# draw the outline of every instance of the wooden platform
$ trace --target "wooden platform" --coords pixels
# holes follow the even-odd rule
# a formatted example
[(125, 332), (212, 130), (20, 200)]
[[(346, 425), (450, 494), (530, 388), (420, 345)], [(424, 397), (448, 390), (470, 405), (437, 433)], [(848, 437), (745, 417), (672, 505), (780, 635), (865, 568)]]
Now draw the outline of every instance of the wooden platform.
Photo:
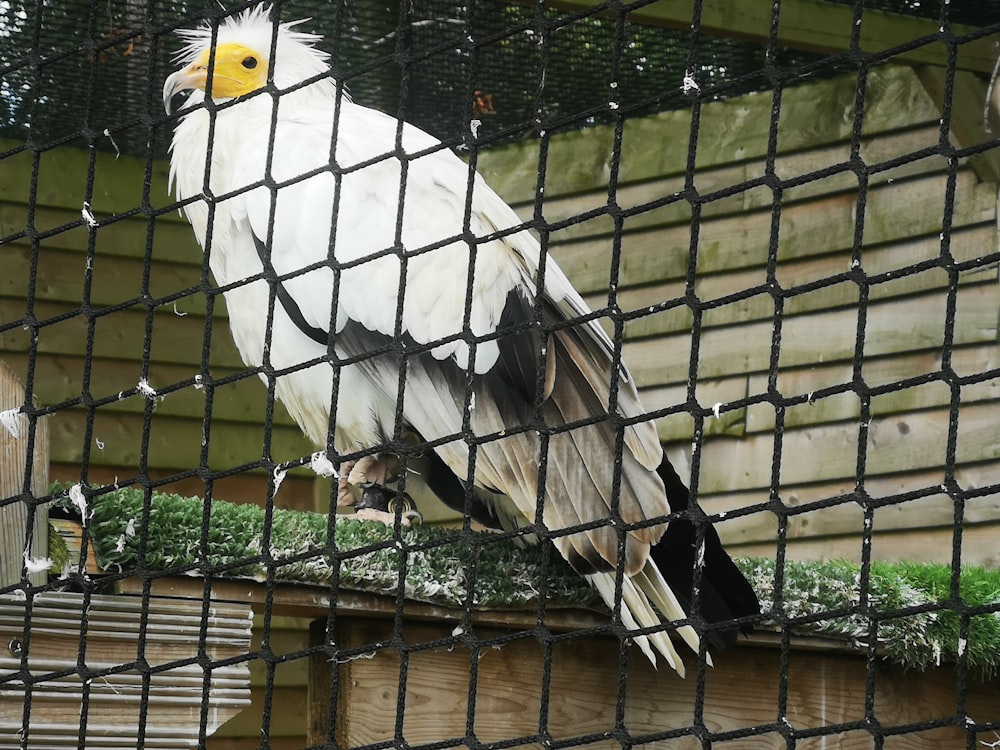
[[(271, 589), (271, 614), (312, 618), (306, 741), (311, 747), (334, 741), (343, 749), (376, 743), (443, 748), (493, 742), (501, 747), (542, 746), (621, 748), (623, 743), (660, 748), (702, 748), (701, 737), (726, 750), (786, 748), (795, 736), (795, 748), (872, 748), (879, 730), (887, 735), (883, 747), (893, 750), (965, 747), (970, 736), (977, 742), (997, 739), (984, 727), (1000, 723), (1000, 678), (985, 682), (970, 677), (960, 695), (954, 664), (919, 673), (878, 662), (870, 672), (864, 653), (832, 639), (794, 637), (785, 650), (777, 633), (758, 633), (729, 652), (714, 654), (715, 667), (699, 669), (695, 656), (685, 654), (689, 677), (682, 679), (668, 669), (654, 670), (636, 648), (626, 648), (623, 662), (619, 639), (607, 634), (585, 634), (580, 631), (607, 626), (605, 615), (576, 609), (546, 612), (545, 628), (538, 628), (536, 612), (480, 612), (467, 624), (460, 610), (409, 602), (397, 621), (393, 598), (352, 592), (338, 594), (332, 633), (327, 630), (331, 593), (323, 588), (280, 584)], [(251, 582), (217, 581), (212, 584), (212, 597), (245, 603), (262, 612), (268, 599), (264, 585)], [(202, 598), (202, 580), (161, 578), (152, 585), (157, 595)], [(142, 590), (138, 581), (125, 580), (116, 585), (122, 594)]]

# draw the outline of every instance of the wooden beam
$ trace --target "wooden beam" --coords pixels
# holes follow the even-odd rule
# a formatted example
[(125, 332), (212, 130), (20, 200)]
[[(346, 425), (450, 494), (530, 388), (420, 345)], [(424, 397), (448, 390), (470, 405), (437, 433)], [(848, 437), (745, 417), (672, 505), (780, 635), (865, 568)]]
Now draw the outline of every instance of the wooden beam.
[[(816, 733), (818, 743), (803, 739), (795, 746), (819, 747), (827, 738), (838, 747), (871, 747), (872, 736), (866, 729), (844, 732), (839, 723), (863, 723), (868, 710), (884, 728), (892, 728), (891, 747), (903, 750), (959, 746), (968, 737), (957, 704), (979, 723), (996, 719), (998, 681), (969, 680), (959, 694), (952, 666), (919, 673), (881, 664), (870, 673), (864, 655), (793, 648), (780, 655), (774, 648), (745, 644), (715, 657), (715, 669), (705, 670), (704, 683), (695, 676), (696, 660), (685, 654), (690, 676), (684, 681), (667, 669), (654, 670), (635, 648), (621, 664), (618, 640), (605, 636), (579, 636), (546, 644), (544, 635), (528, 636), (476, 627), (470, 635), (487, 643), (454, 639), (450, 624), (405, 622), (401, 636), (406, 645), (398, 646), (391, 622), (341, 617), (337, 625), (337, 642), (340, 647), (364, 649), (366, 657), (339, 664), (337, 724), (333, 732), (340, 747), (391, 745), (404, 739), (408, 745), (461, 746), (470, 735), (479, 743), (534, 748), (542, 737), (566, 745), (612, 750), (625, 744), (622, 737), (651, 750), (704, 747), (704, 732), (750, 734), (733, 746), (776, 749), (789, 746), (786, 729)], [(939, 718), (941, 726), (921, 730), (905, 726)], [(866, 683), (874, 681), (874, 702), (867, 708)], [(309, 743), (325, 743), (328, 728), (322, 727)], [(778, 703), (783, 681), (788, 692), (787, 707)], [(992, 739), (990, 731), (968, 739)], [(320, 665), (332, 676), (331, 664)]]
[[(997, 136), (988, 129), (983, 117), (987, 88), (985, 81), (968, 72), (958, 71), (954, 77), (951, 95), (950, 130), (956, 145), (968, 148), (991, 140)], [(947, 83), (947, 71), (940, 67), (928, 65), (916, 67), (915, 71), (919, 79), (935, 103), (943, 113)], [(970, 157), (969, 161), (978, 177), (985, 182), (1000, 182), (1000, 150), (992, 148)]]
[[(778, 42), (782, 47), (831, 54), (849, 50), (853, 24), (853, 9), (850, 5), (835, 4), (818, 0), (781, 0)], [(725, 0), (703, 0), (700, 27), (702, 34), (763, 42), (768, 39), (772, 18), (772, 3)], [(860, 47), (863, 52), (875, 53), (939, 33), (937, 21), (866, 8), (861, 23)], [(689, 30), (693, 14), (694, 0), (658, 0), (629, 15), (636, 22), (684, 30)], [(989, 74), (997, 57), (994, 45), (997, 35), (970, 40), (960, 45), (957, 64), (959, 69)], [(947, 65), (948, 49), (946, 44), (935, 41), (893, 56), (894, 61), (915, 64)], [(552, 5), (563, 9), (580, 10), (601, 5), (603, 0), (559, 0)], [(958, 37), (974, 33), (975, 27), (959, 24), (950, 24), (951, 33)]]
[[(262, 613), (269, 605), (274, 615), (313, 618), (326, 617), (333, 606), (339, 614), (392, 619), (397, 613), (396, 597), (341, 589), (333, 599), (329, 587), (295, 583), (275, 582), (269, 599), (265, 584), (249, 580), (216, 578), (211, 581), (211, 597), (213, 601), (249, 604), (255, 612)], [(577, 630), (598, 627), (608, 622), (608, 614), (577, 608), (561, 608), (549, 606), (546, 610), (545, 625), (555, 631)], [(476, 622), (484, 625), (511, 628), (531, 628), (537, 623), (537, 611), (533, 608), (477, 610), (474, 616)], [(149, 582), (151, 593), (156, 596), (190, 599), (202, 598), (204, 589), (204, 579), (180, 576), (157, 578)], [(401, 609), (405, 616), (416, 621), (431, 620), (454, 624), (463, 620), (465, 611), (447, 606), (407, 600)], [(113, 582), (112, 586), (116, 594), (140, 596), (145, 589), (142, 578), (124, 578)]]

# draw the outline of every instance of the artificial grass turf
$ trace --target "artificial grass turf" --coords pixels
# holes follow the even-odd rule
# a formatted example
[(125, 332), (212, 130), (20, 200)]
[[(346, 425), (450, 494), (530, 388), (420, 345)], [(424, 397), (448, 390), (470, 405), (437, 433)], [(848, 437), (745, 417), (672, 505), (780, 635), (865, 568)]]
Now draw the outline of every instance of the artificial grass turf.
[[(267, 535), (265, 511), (259, 507), (153, 493), (147, 518), (142, 490), (123, 488), (89, 498), (89, 527), (99, 565), (108, 570), (138, 568), (180, 574), (265, 579), (271, 570), (274, 580), (329, 585), (335, 576), (341, 588), (396, 595), (402, 573), (405, 598), (447, 605), (513, 609), (533, 606), (541, 594), (549, 606), (602, 607), (594, 592), (550, 546), (527, 547), (490, 533), (418, 526), (397, 531), (380, 523), (338, 518), (328, 545), (329, 517), (325, 514), (273, 509)], [(760, 625), (787, 626), (792, 632), (843, 638), (863, 648), (874, 636), (880, 655), (906, 667), (924, 669), (965, 655), (968, 666), (990, 676), (1000, 667), (1000, 571), (971, 567), (962, 568), (957, 599), (951, 599), (951, 567), (937, 564), (871, 562), (865, 603), (861, 602), (861, 568), (845, 560), (814, 563), (786, 562), (777, 578), (774, 559), (744, 558), (736, 561), (756, 591), (768, 620)]]

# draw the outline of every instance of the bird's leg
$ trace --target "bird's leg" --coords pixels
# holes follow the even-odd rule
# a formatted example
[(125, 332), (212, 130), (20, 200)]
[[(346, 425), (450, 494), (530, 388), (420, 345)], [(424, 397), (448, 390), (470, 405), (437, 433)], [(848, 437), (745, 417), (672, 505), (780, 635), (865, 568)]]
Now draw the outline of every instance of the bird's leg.
[(353, 517), (363, 520), (376, 520), (389, 525), (394, 524), (397, 507), (401, 508), (401, 522), (405, 525), (423, 520), (411, 496), (385, 486), (399, 475), (399, 459), (391, 454), (368, 455), (343, 466), (338, 483), (338, 506), (350, 505), (356, 509)]

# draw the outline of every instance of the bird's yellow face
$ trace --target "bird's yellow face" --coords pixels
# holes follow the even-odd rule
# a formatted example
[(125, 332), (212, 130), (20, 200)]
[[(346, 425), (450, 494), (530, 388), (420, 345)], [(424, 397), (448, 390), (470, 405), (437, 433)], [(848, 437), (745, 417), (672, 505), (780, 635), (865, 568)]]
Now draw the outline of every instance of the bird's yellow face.
[[(233, 98), (248, 94), (261, 88), (266, 84), (268, 73), (267, 60), (257, 51), (239, 43), (225, 43), (217, 46), (213, 55), (210, 49), (204, 50), (188, 67), (174, 73), (166, 79), (163, 92), (164, 108), (170, 113), (170, 102), (175, 94), (183, 90), (196, 88), (205, 91), (212, 99)], [(210, 64), (213, 72), (210, 91), (206, 89)]]

